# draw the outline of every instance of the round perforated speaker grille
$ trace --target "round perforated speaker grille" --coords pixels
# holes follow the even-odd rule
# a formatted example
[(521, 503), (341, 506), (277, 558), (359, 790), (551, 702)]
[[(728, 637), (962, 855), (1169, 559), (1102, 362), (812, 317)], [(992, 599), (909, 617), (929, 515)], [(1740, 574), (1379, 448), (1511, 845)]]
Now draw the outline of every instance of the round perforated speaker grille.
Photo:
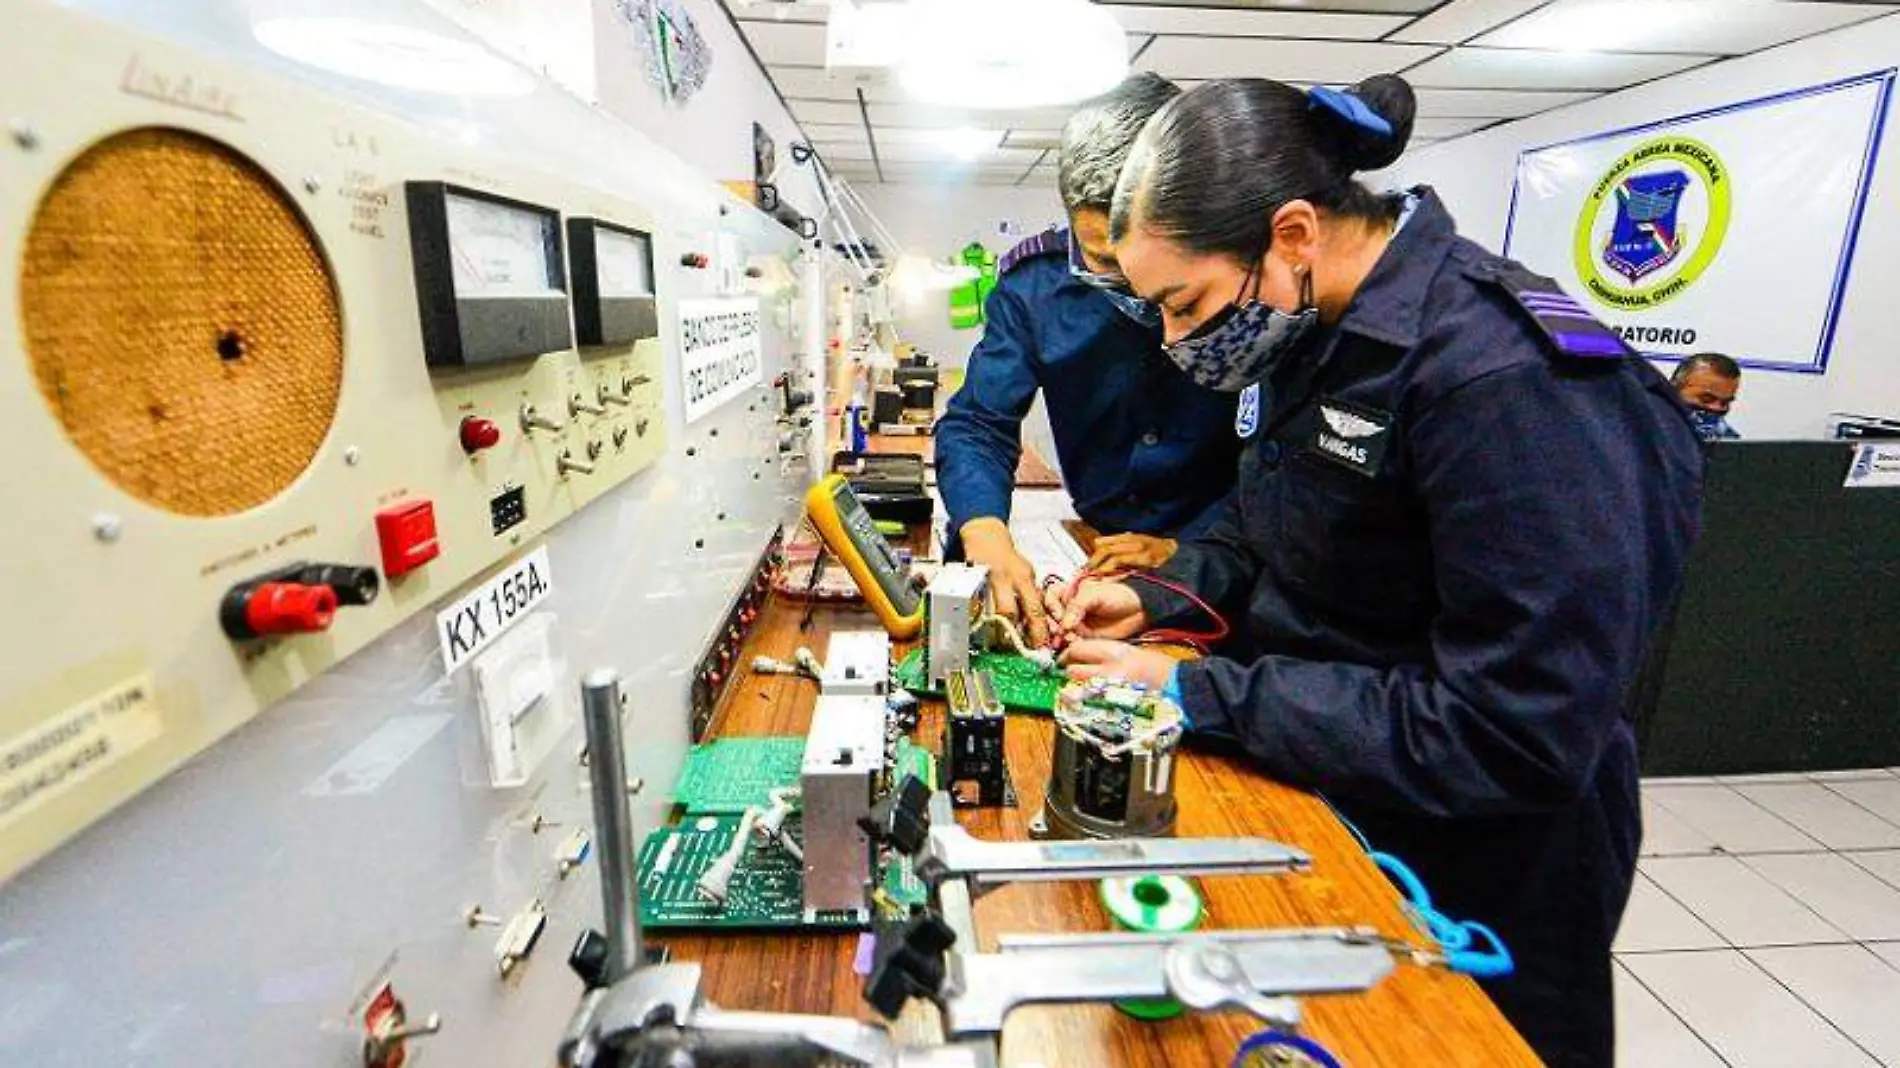
[(277, 496), (307, 468), (334, 419), (343, 372), (340, 314), (335, 286), (314, 236), (285, 192), (253, 162), (211, 139), (174, 129), (146, 128), (116, 134), (87, 150), (60, 175), (38, 209), (27, 242), (20, 296), (28, 356), (45, 401), (82, 453), (124, 491), (169, 511), (196, 516), (226, 515), (254, 507)]

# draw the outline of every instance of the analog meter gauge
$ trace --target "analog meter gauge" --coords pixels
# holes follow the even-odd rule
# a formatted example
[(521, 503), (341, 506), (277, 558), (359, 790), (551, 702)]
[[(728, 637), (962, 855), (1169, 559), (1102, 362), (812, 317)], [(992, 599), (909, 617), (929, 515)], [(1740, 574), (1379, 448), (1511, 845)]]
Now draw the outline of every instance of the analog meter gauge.
[(657, 336), (657, 311), (651, 235), (594, 218), (571, 218), (566, 225), (572, 268), (576, 334), (582, 346), (620, 346)]
[(412, 253), (427, 362), (434, 367), (467, 367), (532, 357), (572, 346), (558, 211), (439, 182), (410, 182), (406, 187)]

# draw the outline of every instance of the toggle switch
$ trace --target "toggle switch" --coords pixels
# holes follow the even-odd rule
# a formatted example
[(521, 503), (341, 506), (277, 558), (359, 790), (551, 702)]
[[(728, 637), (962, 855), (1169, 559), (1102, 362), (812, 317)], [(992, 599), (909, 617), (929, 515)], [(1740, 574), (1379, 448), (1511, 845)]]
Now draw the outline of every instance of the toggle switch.
[(362, 1020), (365, 1036), (362, 1053), (363, 1068), (403, 1068), (407, 1061), (406, 1042), (438, 1033), (442, 1026), (441, 1015), (432, 1013), (418, 1025), (408, 1022), (406, 1006), (396, 994), (391, 983), (385, 982), (364, 1009)]
[(620, 406), (630, 406), (631, 388), (625, 388), (621, 394), (614, 393), (605, 383), (601, 383), (596, 392), (601, 405), (612, 404)]
[(574, 459), (569, 452), (564, 451), (556, 458), (557, 471), (563, 479), (570, 473), (592, 474), (595, 470), (594, 464)]
[(524, 402), (519, 409), (519, 417), (524, 431), (531, 432), (538, 429), (554, 433), (558, 433), (565, 429), (565, 424), (540, 415), (533, 404)]
[(582, 413), (598, 416), (607, 414), (603, 405), (587, 402), (581, 393), (575, 393), (570, 398), (568, 404), (570, 416), (575, 417)]
[(468, 454), (472, 455), (493, 447), (500, 443), (502, 435), (500, 427), (491, 420), (470, 415), (463, 418), (460, 423), (458, 434), (461, 447)]

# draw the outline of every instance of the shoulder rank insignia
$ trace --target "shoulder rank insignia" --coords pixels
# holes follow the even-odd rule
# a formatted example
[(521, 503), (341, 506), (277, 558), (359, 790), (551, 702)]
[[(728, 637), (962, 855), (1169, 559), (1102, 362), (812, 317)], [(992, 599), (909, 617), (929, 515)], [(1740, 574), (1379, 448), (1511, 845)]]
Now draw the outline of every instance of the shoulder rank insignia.
[(1018, 243), (1002, 256), (998, 262), (998, 274), (1007, 273), (1019, 263), (1032, 258), (1058, 253), (1067, 254), (1069, 238), (1067, 229), (1051, 227)]
[(1633, 356), (1634, 352), (1619, 335), (1566, 293), (1552, 280), (1512, 263), (1499, 263), (1496, 272), (1485, 272), (1486, 276), (1503, 290), (1517, 307), (1526, 314), (1557, 351), (1571, 357), (1589, 359), (1620, 359)]

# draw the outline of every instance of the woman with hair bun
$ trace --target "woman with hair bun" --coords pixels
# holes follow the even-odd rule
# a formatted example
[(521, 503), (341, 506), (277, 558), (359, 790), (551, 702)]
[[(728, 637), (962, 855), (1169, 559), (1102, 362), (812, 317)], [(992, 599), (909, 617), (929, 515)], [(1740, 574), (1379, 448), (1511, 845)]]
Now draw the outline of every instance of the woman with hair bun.
[[(1614, 1061), (1610, 947), (1629, 895), (1640, 834), (1632, 708), (1645, 653), (1673, 601), (1699, 521), (1702, 458), (1685, 409), (1661, 376), (1552, 282), (1457, 235), (1452, 218), (1430, 188), (1377, 196), (1353, 176), (1394, 163), (1408, 140), (1416, 103), (1405, 81), (1384, 75), (1343, 91), (1249, 80), (1207, 82), (1169, 103), (1145, 127), (1120, 175), (1110, 222), (1116, 256), (1134, 292), (1160, 306), (1167, 355), (1202, 386), (1241, 393), (1242, 471), (1224, 518), (1155, 573), (1163, 582), (1094, 581), (1048, 597), (1073, 675), (1122, 675), (1171, 692), (1196, 733), (1236, 740), (1273, 778), (1322, 792), (1379, 848), (1411, 863), (1444, 913), (1490, 926), (1512, 950), (1517, 970), (1485, 984), (1502, 1009), (1549, 1065), (1599, 1068)], [(1152, 628), (1222, 631), (1177, 588), (1231, 621), (1232, 636), (1201, 661), (1183, 664), (1127, 641)]]

